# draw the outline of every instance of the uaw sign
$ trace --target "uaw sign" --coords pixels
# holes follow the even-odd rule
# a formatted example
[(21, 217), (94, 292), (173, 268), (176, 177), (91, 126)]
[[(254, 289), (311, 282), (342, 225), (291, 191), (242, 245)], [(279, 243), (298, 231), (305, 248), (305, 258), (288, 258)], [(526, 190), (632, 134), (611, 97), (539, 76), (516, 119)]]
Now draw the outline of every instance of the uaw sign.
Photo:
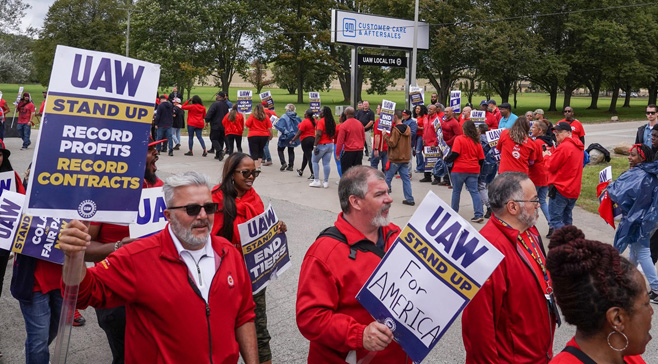
[(420, 363), (437, 343), (492, 273), (504, 257), (498, 250), (479, 234), (477, 230), (436, 195), (430, 191), (373, 273), (357, 295), (359, 301), (377, 321), (386, 325), (391, 329), (396, 340), (415, 363)]
[(395, 67), (407, 67), (407, 57), (399, 56), (370, 55), (362, 54), (358, 54), (358, 65), (380, 66)]

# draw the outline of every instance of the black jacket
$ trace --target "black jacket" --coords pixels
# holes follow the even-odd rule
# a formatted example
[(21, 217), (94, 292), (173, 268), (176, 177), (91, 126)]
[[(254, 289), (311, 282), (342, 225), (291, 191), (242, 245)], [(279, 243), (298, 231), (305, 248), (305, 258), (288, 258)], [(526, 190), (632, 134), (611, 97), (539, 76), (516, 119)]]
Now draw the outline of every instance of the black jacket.
[[(643, 144), (644, 142), (644, 132), (647, 125), (648, 124), (644, 124), (638, 128), (634, 145), (635, 144)], [(651, 147), (651, 145), (648, 146)]]
[(184, 128), (185, 126), (185, 112), (180, 107), (174, 106), (173, 111), (173, 128)]
[(173, 124), (173, 104), (169, 102), (165, 101), (166, 102), (162, 102), (157, 106), (155, 118), (155, 125), (159, 127), (171, 127)]
[(208, 110), (205, 118), (206, 122), (210, 124), (212, 130), (216, 130), (223, 129), (222, 119), (229, 113), (229, 108), (225, 100), (218, 100), (211, 105)]

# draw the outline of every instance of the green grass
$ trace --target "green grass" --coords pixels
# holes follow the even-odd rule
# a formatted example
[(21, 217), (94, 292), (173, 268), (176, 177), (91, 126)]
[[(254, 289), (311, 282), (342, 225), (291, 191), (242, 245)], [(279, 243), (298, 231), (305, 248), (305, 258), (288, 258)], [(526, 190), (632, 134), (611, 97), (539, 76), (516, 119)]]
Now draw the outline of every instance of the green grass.
[(581, 193), (579, 198), (577, 201), (577, 205), (586, 210), (593, 213), (598, 214), (599, 201), (596, 194), (597, 186), (599, 182), (599, 173), (606, 167), (611, 165), (612, 167), (613, 180), (617, 179), (618, 176), (629, 168), (629, 163), (627, 157), (613, 157), (610, 163), (595, 165), (589, 165), (584, 168), (583, 172)]
[[(558, 112), (547, 112), (548, 107), (550, 102), (549, 95), (545, 93), (524, 93), (517, 95), (518, 107), (513, 112), (520, 116), (527, 111), (539, 108), (544, 109), (547, 113), (547, 117), (552, 121), (557, 121), (563, 118), (561, 111), (563, 95), (558, 95)], [(609, 121), (612, 115), (607, 112), (610, 101), (609, 97), (599, 97), (599, 110), (586, 110), (590, 103), (590, 97), (579, 97), (573, 96), (571, 105), (575, 110), (576, 116), (581, 122), (592, 123)], [(283, 115), (286, 104), (291, 103), (296, 104), (298, 114), (302, 114), (308, 107), (308, 93), (304, 94), (304, 104), (297, 104), (297, 96), (288, 94), (286, 90), (274, 88), (266, 89), (262, 91), (271, 91), (275, 105), (277, 115)], [(622, 108), (624, 100), (620, 97), (617, 108), (619, 120), (625, 121), (634, 120), (645, 120), (644, 110), (647, 103), (647, 98), (631, 98), (631, 108)], [(404, 91), (390, 91), (385, 95), (369, 95), (364, 92), (362, 97), (367, 100), (373, 105), (379, 104), (383, 98), (396, 102), (398, 108), (403, 108), (405, 99)], [(329, 106), (333, 111), (335, 106), (344, 105), (342, 92), (339, 88), (328, 91), (320, 92), (323, 106)], [(215, 87), (204, 86), (192, 88), (191, 95), (199, 95), (202, 99), (205, 106), (209, 107), (214, 100), (214, 94), (219, 90)], [(3, 97), (7, 102), (12, 103), (19, 88), (18, 84), (0, 84), (0, 90), (4, 93)], [(42, 101), (41, 93), (45, 88), (40, 85), (29, 84), (24, 86), (26, 91), (31, 93), (37, 109)], [(235, 102), (238, 88), (230, 88), (230, 101)], [(485, 97), (481, 95), (473, 95), (473, 104), (479, 104)], [(254, 103), (261, 101), (254, 88), (240, 88), (254, 91)], [(500, 97), (494, 94), (493, 98), (500, 102)], [(168, 93), (172, 90), (168, 89), (159, 93)], [(429, 98), (431, 92), (426, 92), (425, 97)], [(463, 105), (467, 102), (467, 98), (462, 98)]]

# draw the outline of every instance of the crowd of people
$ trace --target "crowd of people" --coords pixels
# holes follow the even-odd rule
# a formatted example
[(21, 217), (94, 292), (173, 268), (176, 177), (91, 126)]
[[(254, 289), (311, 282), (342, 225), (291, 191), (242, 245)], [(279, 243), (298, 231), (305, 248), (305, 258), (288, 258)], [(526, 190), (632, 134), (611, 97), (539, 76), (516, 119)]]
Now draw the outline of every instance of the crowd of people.
[[(656, 215), (648, 211), (638, 222), (634, 212), (658, 200), (658, 191), (647, 201), (646, 194), (633, 194), (625, 180), (658, 181), (658, 168), (653, 162), (658, 152), (657, 106), (647, 106), (648, 124), (639, 128), (629, 159), (631, 169), (608, 187), (611, 198), (619, 203), (624, 214), (613, 246), (589, 240), (573, 224), (572, 211), (581, 191), (585, 134), (571, 107), (564, 107), (564, 118), (552, 125), (540, 108), (517, 117), (509, 104), (486, 99), (479, 104), (485, 115), (483, 122), (470, 119), (471, 104), (458, 113), (438, 102), (434, 93), (430, 104), (393, 112), (391, 128), (381, 128), (381, 104), (373, 112), (368, 101), (346, 108), (336, 121), (330, 109), (306, 110), (301, 118), (291, 103), (280, 118), (265, 102), (256, 104), (247, 119), (222, 91), (215, 94), (216, 100), (207, 111), (198, 95), (182, 103), (177, 92), (159, 97), (147, 154), (143, 188), (164, 187), (168, 225), (159, 233), (143, 239), (130, 239), (127, 226), (103, 223), (84, 224), (74, 220), (62, 231), (60, 248), (66, 253), (64, 269), (80, 250), (95, 267), (83, 267), (73, 280), (62, 282), (61, 266), (20, 256), (15, 259), (11, 291), (20, 303), (27, 331), (25, 347), (26, 363), (48, 363), (48, 346), (55, 337), (61, 306), (62, 285), (80, 284), (77, 308), (95, 307), (99, 325), (105, 331), (114, 363), (159, 362), (171, 363), (192, 362), (237, 363), (239, 355), (247, 363), (272, 363), (265, 288), (254, 295), (242, 255), (238, 225), (264, 212), (264, 204), (252, 184), (272, 162), (268, 147), (276, 128), (280, 172), (295, 171), (295, 148), (301, 146), (303, 159), (296, 173), (301, 177), (309, 166), (309, 187), (329, 188), (333, 156), (340, 179), (337, 190), (341, 211), (333, 225), (323, 230), (306, 253), (300, 268), (295, 317), (299, 331), (310, 342), (309, 363), (344, 363), (351, 355), (356, 362), (411, 363), (387, 326), (374, 320), (355, 297), (402, 229), (389, 221), (394, 180), (401, 179), (404, 205), (415, 206), (412, 186), (413, 172), (424, 174), (418, 181), (452, 189), (451, 208), (459, 213), (462, 188), (469, 192), (474, 213), (471, 222), (485, 224), (479, 233), (505, 255), (503, 260), (462, 313), (462, 331), (467, 363), (645, 363), (640, 356), (650, 340), (651, 302), (658, 303), (658, 293)], [(180, 148), (180, 130), (186, 126), (183, 112), (187, 110), (188, 156), (193, 156), (194, 136), (202, 147), (204, 158), (210, 153), (223, 163), (221, 180), (212, 183), (202, 174), (191, 170), (162, 180), (156, 176), (158, 156), (164, 151), (170, 156)], [(556, 355), (552, 341), (562, 318), (578, 330), (564, 350)], [(548, 222), (548, 251), (536, 226), (540, 209)], [(0, 143), (0, 172), (11, 171), (10, 152)], [(502, 129), (496, 144), (487, 139), (487, 131)], [(209, 124), (211, 148), (207, 150), (202, 131)], [(242, 153), (242, 138), (247, 127), (248, 154)], [(0, 249), (0, 271), (9, 260)], [(628, 245), (631, 252), (629, 260), (620, 255)], [(288, 229), (282, 221), (277, 228), (282, 233)]]

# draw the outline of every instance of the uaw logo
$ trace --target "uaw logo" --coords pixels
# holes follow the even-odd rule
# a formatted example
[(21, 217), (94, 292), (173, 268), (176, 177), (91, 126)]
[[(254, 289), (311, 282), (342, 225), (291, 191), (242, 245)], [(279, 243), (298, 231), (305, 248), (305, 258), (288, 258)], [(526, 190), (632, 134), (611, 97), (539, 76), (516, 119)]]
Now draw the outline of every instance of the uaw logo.
[(384, 325), (388, 327), (392, 332), (395, 332), (396, 328), (396, 326), (395, 319), (394, 321), (391, 317), (387, 317), (384, 322)]
[(344, 18), (343, 21), (343, 35), (346, 37), (356, 37), (356, 20), (352, 18)]
[(79, 216), (85, 219), (88, 219), (94, 216), (97, 210), (97, 207), (94, 201), (90, 200), (84, 200), (79, 204), (78, 209)]

